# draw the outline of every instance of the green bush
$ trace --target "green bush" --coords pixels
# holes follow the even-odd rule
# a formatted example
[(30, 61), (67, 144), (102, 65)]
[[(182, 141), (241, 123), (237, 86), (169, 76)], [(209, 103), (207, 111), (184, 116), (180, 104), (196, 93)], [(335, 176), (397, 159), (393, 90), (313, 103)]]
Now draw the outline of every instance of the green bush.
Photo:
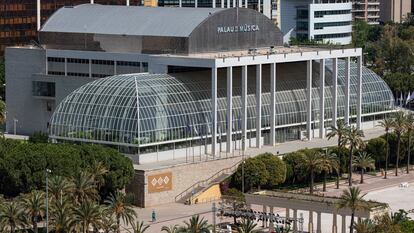
[(283, 161), (285, 162), (286, 166), (286, 183), (291, 184), (299, 183), (304, 181), (306, 177), (306, 173), (301, 169), (299, 169), (299, 165), (303, 163), (304, 158), (304, 154), (302, 152), (298, 151), (287, 154), (283, 157)]
[(256, 158), (264, 163), (269, 176), (265, 185), (268, 187), (273, 187), (285, 182), (286, 178), (286, 166), (284, 162), (277, 156), (269, 153), (265, 153), (256, 157)]
[(262, 161), (255, 158), (250, 158), (240, 164), (235, 172), (232, 177), (232, 184), (239, 188), (241, 191), (242, 187), (243, 173), (244, 168), (244, 186), (245, 190), (251, 190), (255, 187), (259, 188), (267, 183), (269, 175), (268, 171), (266, 169), (266, 165)]
[(29, 136), (29, 142), (34, 143), (46, 143), (48, 142), (48, 138), (49, 138), (47, 133), (46, 132), (38, 131), (36, 132), (35, 132)]
[(109, 193), (122, 188), (131, 181), (134, 172), (132, 162), (117, 151), (113, 149), (96, 145), (85, 144), (81, 145), (65, 144), (24, 143), (18, 143), (7, 140), (0, 140), (1, 149), (0, 150), (0, 193), (8, 197), (14, 197), (22, 193), (29, 192), (34, 189), (43, 189), (45, 185), (45, 172), (46, 168), (52, 170), (52, 174), (71, 178), (81, 170), (88, 169), (93, 163), (100, 162), (110, 171), (103, 176), (105, 181), (99, 192), (104, 197)]
[(368, 141), (368, 142), (366, 145), (366, 149), (365, 149), (367, 153), (371, 154), (373, 159), (375, 159), (376, 167), (379, 168), (381, 167), (381, 163), (382, 165), (385, 161), (386, 149), (386, 140), (380, 137), (378, 138), (374, 138)]

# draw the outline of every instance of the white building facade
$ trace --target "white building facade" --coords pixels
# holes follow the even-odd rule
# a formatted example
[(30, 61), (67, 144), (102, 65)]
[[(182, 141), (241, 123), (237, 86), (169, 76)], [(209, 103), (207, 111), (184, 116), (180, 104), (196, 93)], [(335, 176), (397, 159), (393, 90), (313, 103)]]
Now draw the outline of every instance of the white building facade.
[(284, 35), (284, 41), (285, 43), (289, 42), (291, 38), (296, 38), (299, 40), (307, 40), (322, 41), (325, 43), (339, 44), (343, 45), (350, 44), (352, 40), (352, 3), (347, 0), (340, 1), (336, 0), (329, 1), (289, 0), (281, 0), (280, 7), (281, 14), (280, 19), (281, 30)]

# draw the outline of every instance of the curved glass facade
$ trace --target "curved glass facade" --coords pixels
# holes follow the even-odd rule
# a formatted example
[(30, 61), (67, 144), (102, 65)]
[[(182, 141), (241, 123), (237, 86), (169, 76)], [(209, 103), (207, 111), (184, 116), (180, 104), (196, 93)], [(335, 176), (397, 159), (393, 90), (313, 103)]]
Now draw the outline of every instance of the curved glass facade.
[[(57, 108), (52, 116), (50, 130), (50, 137), (56, 139), (92, 142), (132, 147), (145, 147), (154, 145), (185, 141), (189, 138), (198, 139), (211, 135), (211, 94), (209, 81), (199, 81), (195, 78), (179, 79), (167, 74), (129, 74), (114, 76), (94, 81), (79, 88), (64, 99)], [(304, 128), (306, 123), (306, 90), (300, 87), (305, 86), (304, 79), (294, 81), (277, 81), (276, 110), (277, 129), (287, 129), (297, 127), (297, 131)], [(389, 88), (381, 78), (367, 68), (363, 67), (362, 106), (363, 116), (378, 115), (393, 109), (393, 97)], [(234, 86), (233, 97), (233, 121), (229, 124), (226, 120), (226, 86), (218, 89), (218, 134), (224, 135), (227, 127), (232, 126), (234, 131), (240, 130), (240, 111), (241, 105), (240, 88)], [(326, 63), (325, 108), (325, 125), (329, 127), (332, 114), (332, 85), (330, 77), (331, 64)], [(344, 61), (338, 61), (338, 117), (344, 116), (344, 107), (345, 103), (344, 92)], [(255, 87), (250, 88), (248, 98), (248, 128), (251, 134), (255, 131)], [(270, 95), (264, 86), (262, 97), (262, 126), (264, 134), (269, 127)], [(356, 87), (357, 81), (355, 64), (351, 62), (350, 111), (351, 117), (356, 114)], [(317, 123), (319, 111), (319, 90), (318, 86), (319, 78), (314, 78), (313, 89), (313, 118)], [(313, 77), (319, 77), (319, 69), (314, 69)]]

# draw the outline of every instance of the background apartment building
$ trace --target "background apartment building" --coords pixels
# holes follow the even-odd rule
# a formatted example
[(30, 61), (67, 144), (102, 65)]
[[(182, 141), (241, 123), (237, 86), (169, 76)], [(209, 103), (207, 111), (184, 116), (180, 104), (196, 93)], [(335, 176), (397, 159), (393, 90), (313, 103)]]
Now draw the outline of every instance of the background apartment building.
[(369, 24), (374, 25), (379, 24), (380, 18), (380, 0), (354, 0), (353, 5), (353, 11), (352, 9), (353, 17), (354, 21), (364, 21), (368, 23)]
[(402, 22), (407, 15), (412, 12), (411, 11), (411, 0), (380, 0), (380, 18), (382, 22), (386, 22), (391, 21), (398, 23)]

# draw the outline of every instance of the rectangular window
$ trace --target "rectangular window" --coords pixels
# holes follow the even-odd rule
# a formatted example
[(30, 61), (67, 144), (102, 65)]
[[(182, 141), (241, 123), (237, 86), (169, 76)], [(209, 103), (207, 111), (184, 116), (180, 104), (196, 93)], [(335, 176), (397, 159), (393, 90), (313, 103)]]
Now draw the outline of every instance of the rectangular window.
[(33, 96), (46, 97), (55, 97), (55, 83), (51, 82), (33, 81), (32, 86), (32, 92)]

